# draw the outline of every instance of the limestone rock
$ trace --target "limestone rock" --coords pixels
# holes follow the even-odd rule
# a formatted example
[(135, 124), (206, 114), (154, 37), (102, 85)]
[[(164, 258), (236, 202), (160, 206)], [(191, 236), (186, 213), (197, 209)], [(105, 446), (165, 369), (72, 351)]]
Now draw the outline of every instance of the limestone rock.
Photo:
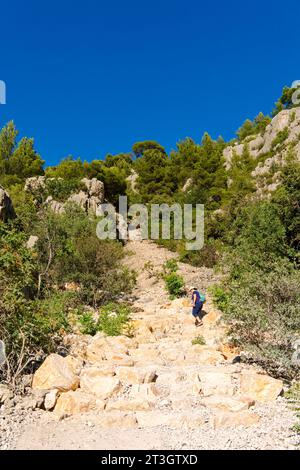
[(241, 375), (240, 382), (240, 389), (241, 393), (250, 397), (257, 401), (266, 402), (275, 400), (279, 396), (283, 389), (283, 383), (281, 380), (275, 379), (267, 375), (258, 374), (253, 372), (244, 371)]
[(71, 391), (64, 393), (58, 398), (57, 403), (54, 410), (56, 415), (62, 416), (66, 415), (69, 416), (80, 413), (84, 413), (96, 410), (100, 411), (104, 409), (105, 403), (102, 401), (97, 399), (93, 396), (81, 390), (77, 390), (75, 391)]
[(156, 372), (155, 369), (147, 367), (144, 368), (140, 367), (118, 367), (116, 370), (116, 374), (122, 383), (129, 384), (129, 385), (136, 384), (148, 383), (153, 382), (156, 376)]
[(103, 376), (102, 370), (95, 367), (84, 369), (80, 377), (80, 385), (81, 389), (87, 392), (95, 395), (101, 399), (107, 399), (120, 390), (121, 386), (119, 379), (116, 377)]
[(46, 390), (58, 389), (59, 391), (64, 392), (71, 390), (77, 390), (79, 383), (79, 377), (75, 374), (65, 358), (56, 354), (50, 354), (45, 360), (38, 370), (35, 373), (33, 378), (32, 387), (33, 389)]
[(138, 175), (134, 170), (131, 170), (131, 174), (126, 178), (126, 180), (129, 184), (130, 189), (135, 193), (137, 193), (137, 188), (136, 190)]
[(192, 345), (186, 356), (187, 360), (192, 359), (194, 359), (195, 363), (202, 364), (210, 364), (214, 365), (224, 360), (224, 356), (218, 351), (215, 349), (211, 347), (203, 345)]
[(218, 428), (237, 427), (242, 426), (246, 427), (254, 425), (258, 423), (260, 419), (259, 415), (256, 414), (249, 411), (241, 411), (239, 412), (219, 412), (212, 418), (211, 423), (215, 429)]
[(24, 190), (27, 192), (34, 193), (39, 191), (41, 192), (44, 188), (45, 190), (46, 178), (45, 176), (33, 176), (35, 177), (31, 177), (27, 178), (25, 183)]
[(228, 395), (232, 396), (235, 390), (233, 382), (230, 374), (219, 372), (200, 372), (199, 375), (201, 384), (202, 392), (204, 396), (208, 396), (217, 394), (224, 395)]
[(111, 359), (114, 354), (118, 355), (122, 355), (122, 357), (128, 353), (128, 347), (125, 340), (119, 337), (115, 337), (109, 338), (101, 336), (95, 336), (94, 338), (87, 348), (86, 355), (87, 359), (92, 363), (100, 362), (108, 358)]
[(45, 395), (44, 406), (47, 411), (51, 410), (55, 407), (58, 397), (59, 392), (58, 391), (57, 389), (53, 389)]
[(224, 411), (229, 411), (234, 412), (246, 410), (251, 406), (255, 405), (255, 401), (248, 398), (242, 397), (235, 397), (220, 395), (213, 395), (203, 399), (202, 402), (205, 406), (212, 409), (216, 409)]

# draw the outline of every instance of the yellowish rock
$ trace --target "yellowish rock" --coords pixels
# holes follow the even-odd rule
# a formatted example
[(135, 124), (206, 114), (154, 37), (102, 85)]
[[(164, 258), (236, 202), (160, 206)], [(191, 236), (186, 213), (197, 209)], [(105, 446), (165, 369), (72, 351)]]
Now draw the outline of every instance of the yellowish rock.
[(68, 364), (72, 370), (74, 374), (79, 375), (81, 371), (83, 366), (83, 362), (80, 358), (70, 355), (65, 358), (65, 359)]
[(224, 357), (220, 352), (213, 348), (208, 346), (202, 345), (193, 345), (189, 351), (188, 352), (186, 356), (187, 361), (193, 359), (196, 363), (201, 364), (210, 364), (214, 365), (224, 360)]
[(118, 367), (116, 370), (116, 374), (122, 383), (129, 384), (129, 385), (136, 384), (148, 383), (153, 382), (156, 376), (156, 372), (154, 368), (132, 367)]
[(52, 410), (55, 406), (59, 395), (59, 391), (57, 389), (53, 389), (45, 395), (44, 404), (44, 406), (47, 411)]
[[(203, 325), (206, 326), (212, 327), (213, 326), (219, 321), (221, 317), (221, 313), (220, 313), (216, 311), (210, 311), (208, 314), (203, 317)], [(204, 308), (205, 310), (205, 307)]]
[(249, 407), (254, 405), (255, 401), (248, 398), (242, 397), (234, 397), (219, 395), (214, 395), (209, 397), (205, 397), (202, 402), (205, 406), (212, 409), (216, 409), (224, 411), (236, 412), (245, 410), (249, 409)]
[(120, 390), (121, 386), (119, 379), (116, 377), (107, 376), (103, 375), (102, 370), (95, 367), (89, 367), (91, 368), (84, 369), (80, 377), (80, 386), (83, 391), (94, 394), (101, 399), (105, 399), (111, 397), (112, 395)]
[(225, 359), (230, 360), (237, 356), (239, 353), (239, 349), (235, 347), (228, 344), (223, 344), (221, 343), (218, 347), (218, 349), (224, 357)]
[(112, 352), (106, 354), (106, 358), (108, 362), (112, 365), (118, 367), (116, 366), (133, 367), (134, 365), (134, 359), (126, 354), (120, 354)]
[(62, 392), (66, 392), (70, 390), (76, 390), (79, 385), (79, 377), (76, 375), (66, 359), (62, 357), (57, 354), (50, 354), (45, 360), (38, 370), (35, 373), (33, 378), (32, 387), (34, 389), (45, 390), (49, 390), (56, 389)]
[(217, 395), (215, 394), (222, 395), (228, 395), (232, 396), (235, 390), (233, 382), (230, 374), (219, 372), (200, 372), (199, 375), (201, 384), (202, 392), (204, 396)]
[(167, 362), (184, 361), (185, 359), (185, 353), (179, 348), (181, 347), (176, 348), (173, 347), (165, 349), (162, 351), (161, 352), (161, 358)]
[(80, 413), (84, 413), (96, 410), (103, 410), (105, 405), (104, 401), (98, 400), (93, 396), (80, 390), (72, 391), (63, 394), (58, 398), (57, 403), (55, 407), (55, 414), (61, 416), (65, 415), (69, 416)]
[(218, 428), (237, 427), (242, 426), (246, 427), (254, 425), (258, 423), (260, 419), (259, 415), (256, 414), (249, 411), (241, 411), (239, 412), (219, 412), (211, 419), (211, 423), (215, 429)]
[(113, 353), (123, 355), (128, 353), (128, 348), (126, 344), (124, 344), (124, 340), (120, 340), (119, 336), (117, 341), (115, 338), (114, 340), (108, 337), (99, 336), (94, 338), (92, 342), (88, 345), (86, 353), (87, 360), (92, 363), (96, 363), (105, 359)]
[(281, 380), (275, 379), (269, 376), (246, 371), (241, 374), (240, 383), (240, 389), (241, 393), (250, 397), (257, 401), (264, 402), (273, 401), (279, 396), (283, 389), (283, 383)]
[(125, 411), (146, 411), (151, 409), (152, 407), (151, 403), (147, 400), (143, 399), (131, 399), (129, 400), (122, 399), (114, 401), (109, 401), (106, 406), (105, 410), (108, 411), (114, 410)]

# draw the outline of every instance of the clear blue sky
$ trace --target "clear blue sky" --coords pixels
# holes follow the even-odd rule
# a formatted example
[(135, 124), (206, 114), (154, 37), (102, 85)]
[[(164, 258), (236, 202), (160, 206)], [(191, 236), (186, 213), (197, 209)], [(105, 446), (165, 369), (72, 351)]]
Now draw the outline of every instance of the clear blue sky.
[(236, 130), (247, 117), (253, 118), (259, 111), (270, 112), (275, 99), (280, 95), (282, 87), (300, 78), (299, 61), (299, 27), (300, 1), (292, 0), (287, 3), (267, 0), (244, 2), (239, 1), (161, 0), (113, 0), (109, 1), (93, 0), (78, 1), (74, 0), (15, 0), (0, 3), (0, 79), (7, 83), (7, 105), (0, 107), (0, 126), (13, 118), (22, 136), (35, 137), (36, 147), (48, 164), (54, 164), (69, 154), (89, 160), (129, 150), (134, 142), (147, 139), (157, 140), (169, 150), (175, 147), (177, 141), (189, 135), (198, 142), (206, 129), (214, 138), (221, 134), (227, 139), (233, 137)]

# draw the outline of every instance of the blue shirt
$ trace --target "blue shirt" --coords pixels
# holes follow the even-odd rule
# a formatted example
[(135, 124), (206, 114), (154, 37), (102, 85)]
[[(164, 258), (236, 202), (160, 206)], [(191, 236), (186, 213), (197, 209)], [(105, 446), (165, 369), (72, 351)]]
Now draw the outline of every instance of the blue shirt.
[(194, 301), (194, 295), (196, 295), (196, 300), (195, 304), (198, 305), (203, 302), (201, 301), (200, 297), (200, 294), (196, 289), (194, 292), (193, 290), (192, 299), (193, 303)]

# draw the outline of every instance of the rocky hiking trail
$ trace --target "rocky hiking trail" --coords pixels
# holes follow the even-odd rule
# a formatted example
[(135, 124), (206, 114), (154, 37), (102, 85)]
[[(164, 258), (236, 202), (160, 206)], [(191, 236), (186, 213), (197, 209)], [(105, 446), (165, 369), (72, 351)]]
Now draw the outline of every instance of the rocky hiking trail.
[[(132, 295), (134, 336), (105, 337), (101, 332), (95, 336), (71, 335), (66, 339), (70, 347), (70, 354), (64, 358), (55, 354), (49, 356), (34, 375), (31, 395), (18, 401), (8, 397), (0, 409), (0, 448), (5, 449), (168, 449), (295, 449), (296, 437), (291, 429), (295, 421), (295, 415), (282, 395), (283, 383), (268, 376), (258, 367), (232, 362), (237, 353), (226, 344), (226, 326), (222, 324), (221, 315), (208, 297), (202, 327), (195, 328), (188, 299), (183, 298), (170, 301), (163, 282), (145, 268), (145, 263), (151, 262), (152, 271), (161, 271), (165, 260), (177, 256), (151, 242), (131, 241), (128, 245), (128, 253), (125, 263), (138, 272), (137, 285)], [(204, 291), (217, 280), (210, 269), (193, 267), (179, 262), (179, 273), (183, 275), (187, 285), (195, 284)], [(192, 340), (201, 334), (206, 343), (192, 345)]]

